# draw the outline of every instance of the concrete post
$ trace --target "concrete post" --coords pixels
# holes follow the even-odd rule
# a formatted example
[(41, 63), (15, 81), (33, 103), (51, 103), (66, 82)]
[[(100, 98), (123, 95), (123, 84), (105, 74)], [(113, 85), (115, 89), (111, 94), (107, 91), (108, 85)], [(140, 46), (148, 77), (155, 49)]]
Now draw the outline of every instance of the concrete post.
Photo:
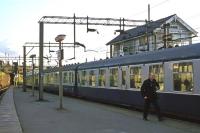
[(45, 23), (41, 22), (39, 24), (39, 101), (43, 100), (43, 43), (44, 29), (44, 24)]
[(32, 96), (34, 96), (34, 87), (35, 83), (34, 76), (34, 59), (32, 57)]
[(26, 92), (26, 46), (23, 46), (23, 60), (24, 58), (23, 65), (23, 91)]
[(59, 62), (59, 92), (60, 106), (59, 105), (60, 109), (63, 109), (62, 98), (63, 100), (63, 92), (62, 79), (62, 60), (63, 56), (62, 58), (63, 54), (62, 52), (63, 52), (61, 49), (61, 42), (59, 42), (59, 55), (60, 53)]

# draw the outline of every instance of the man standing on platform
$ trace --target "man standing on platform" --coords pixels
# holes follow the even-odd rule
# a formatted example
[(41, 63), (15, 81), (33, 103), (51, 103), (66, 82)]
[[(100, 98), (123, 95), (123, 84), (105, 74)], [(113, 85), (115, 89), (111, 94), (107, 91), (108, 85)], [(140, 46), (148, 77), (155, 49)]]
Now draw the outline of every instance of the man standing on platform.
[(148, 120), (147, 118), (149, 110), (149, 109), (151, 102), (154, 106), (158, 117), (159, 122), (160, 121), (162, 120), (160, 110), (160, 108), (157, 102), (158, 97), (157, 96), (157, 92), (155, 92), (159, 89), (159, 85), (155, 79), (155, 76), (152, 74), (150, 74), (148, 79), (145, 80), (142, 85), (141, 89), (141, 93), (144, 99), (144, 109), (143, 118), (144, 120)]

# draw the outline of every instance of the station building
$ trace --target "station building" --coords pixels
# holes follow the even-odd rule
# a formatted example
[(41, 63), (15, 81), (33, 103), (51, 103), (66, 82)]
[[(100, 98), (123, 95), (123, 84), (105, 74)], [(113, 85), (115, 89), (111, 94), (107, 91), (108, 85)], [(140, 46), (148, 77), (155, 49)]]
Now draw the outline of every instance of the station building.
[(107, 43), (106, 45), (110, 47), (110, 57), (114, 57), (128, 55), (138, 53), (144, 51), (152, 51), (161, 49), (166, 48), (178, 47), (179, 46), (192, 44), (192, 38), (197, 37), (197, 32), (179, 17), (175, 14), (155, 21), (146, 22), (146, 24), (125, 31)]

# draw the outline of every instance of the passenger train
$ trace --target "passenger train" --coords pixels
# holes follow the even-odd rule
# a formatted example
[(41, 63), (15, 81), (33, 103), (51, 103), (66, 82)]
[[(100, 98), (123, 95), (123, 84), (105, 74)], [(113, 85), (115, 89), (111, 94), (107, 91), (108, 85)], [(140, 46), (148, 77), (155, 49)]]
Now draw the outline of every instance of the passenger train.
[(10, 74), (6, 73), (2, 71), (0, 71), (0, 95), (7, 90), (7, 89), (10, 84)]
[[(132, 107), (136, 109), (143, 109), (143, 99), (140, 92), (140, 88), (144, 80), (147, 79), (150, 73), (154, 74), (160, 86), (160, 90), (158, 90), (159, 102), (162, 113), (173, 116), (190, 120), (195, 120), (200, 121), (200, 43), (198, 44), (194, 44), (161, 50), (145, 52), (132, 55), (129, 55), (96, 61), (79, 64), (75, 64), (63, 66), (62, 70), (64, 94), (76, 96), (106, 103), (124, 106)], [(59, 77), (58, 68), (52, 68), (44, 71), (44, 90), (51, 92), (58, 93)], [(31, 74), (27, 76), (27, 85), (31, 87)], [(38, 77), (36, 73), (35, 82), (38, 86)]]

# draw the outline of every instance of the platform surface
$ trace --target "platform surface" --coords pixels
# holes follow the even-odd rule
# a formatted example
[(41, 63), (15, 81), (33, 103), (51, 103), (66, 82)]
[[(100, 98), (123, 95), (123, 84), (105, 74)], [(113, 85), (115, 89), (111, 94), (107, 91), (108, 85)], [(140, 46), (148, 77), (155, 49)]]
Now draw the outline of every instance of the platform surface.
[(22, 131), (15, 108), (14, 102), (13, 99), (13, 88), (11, 87), (3, 94), (2, 95), (0, 102), (0, 133), (22, 133)]
[(73, 98), (65, 97), (63, 98), (63, 102), (64, 110), (59, 110), (59, 97), (56, 95), (44, 93), (44, 101), (38, 101), (38, 95), (36, 92), (36, 96), (33, 97), (31, 91), (23, 92), (21, 88), (14, 90), (14, 98), (21, 125), (24, 133), (200, 133), (200, 124), (184, 121), (167, 118), (166, 117), (164, 121), (160, 122), (157, 120), (156, 116), (152, 115), (148, 116), (150, 121), (144, 121), (142, 118), (142, 112), (134, 111), (126, 109), (98, 103)]

